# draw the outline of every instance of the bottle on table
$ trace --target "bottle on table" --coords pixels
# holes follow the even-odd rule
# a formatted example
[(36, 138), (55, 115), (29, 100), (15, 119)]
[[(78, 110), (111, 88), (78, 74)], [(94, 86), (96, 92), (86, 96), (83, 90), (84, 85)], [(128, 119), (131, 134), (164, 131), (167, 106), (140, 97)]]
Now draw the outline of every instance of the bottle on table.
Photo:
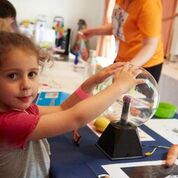
[(86, 72), (85, 77), (87, 78), (94, 74), (95, 74), (96, 70), (96, 51), (94, 50), (89, 50), (89, 57), (86, 64)]

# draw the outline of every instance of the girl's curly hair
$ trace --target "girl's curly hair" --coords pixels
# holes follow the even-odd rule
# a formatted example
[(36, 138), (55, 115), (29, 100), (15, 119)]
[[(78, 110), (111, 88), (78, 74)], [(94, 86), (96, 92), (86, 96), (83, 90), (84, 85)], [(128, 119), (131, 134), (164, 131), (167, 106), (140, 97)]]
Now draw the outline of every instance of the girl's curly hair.
[(4, 60), (8, 60), (7, 59), (9, 52), (15, 49), (21, 49), (26, 52), (30, 54), (32, 54), (36, 56), (38, 60), (38, 64), (39, 62), (39, 51), (36, 46), (31, 39), (30, 39), (26, 36), (22, 34), (18, 33), (14, 33), (2, 31), (0, 33), (0, 65), (2, 64)]

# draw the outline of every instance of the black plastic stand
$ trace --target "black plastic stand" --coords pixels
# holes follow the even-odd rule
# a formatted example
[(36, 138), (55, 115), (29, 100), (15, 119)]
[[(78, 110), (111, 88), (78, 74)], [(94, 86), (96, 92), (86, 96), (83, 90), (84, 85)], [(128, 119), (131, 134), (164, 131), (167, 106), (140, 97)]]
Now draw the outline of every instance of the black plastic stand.
[(101, 136), (97, 142), (97, 144), (96, 144), (111, 160), (122, 159), (126, 159), (142, 157), (143, 155), (141, 144), (139, 138), (137, 131), (137, 127), (128, 123), (125, 125), (124, 125), (117, 123), (111, 122), (113, 123), (110, 123)]

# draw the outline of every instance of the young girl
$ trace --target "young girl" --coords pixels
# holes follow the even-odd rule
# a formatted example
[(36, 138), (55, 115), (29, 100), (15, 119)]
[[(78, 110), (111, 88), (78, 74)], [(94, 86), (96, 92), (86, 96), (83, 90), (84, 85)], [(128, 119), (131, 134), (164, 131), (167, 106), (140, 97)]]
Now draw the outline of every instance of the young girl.
[[(48, 177), (50, 160), (49, 162), (49, 147), (46, 139), (45, 138), (55, 136), (81, 127), (99, 115), (107, 108), (121, 95), (126, 92), (135, 85), (144, 82), (136, 77), (141, 71), (123, 63), (117, 63), (105, 68), (98, 73), (92, 76), (83, 83), (64, 103), (59, 106), (53, 107), (46, 107), (36, 106), (33, 102), (37, 94), (39, 85), (39, 64), (38, 51), (30, 39), (20, 34), (5, 32), (0, 32), (0, 177), (5, 178), (17, 177), (23, 178), (41, 178)], [(96, 95), (95, 96), (91, 96), (92, 91), (96, 85), (102, 82), (111, 75), (114, 75), (113, 84)]]

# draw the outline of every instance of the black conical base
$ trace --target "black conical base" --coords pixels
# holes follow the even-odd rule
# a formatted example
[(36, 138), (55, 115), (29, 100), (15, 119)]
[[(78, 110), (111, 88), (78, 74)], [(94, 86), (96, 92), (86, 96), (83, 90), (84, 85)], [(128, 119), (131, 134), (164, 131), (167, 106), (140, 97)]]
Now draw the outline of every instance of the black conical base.
[(136, 158), (141, 157), (143, 156), (141, 144), (139, 138), (136, 127), (130, 124), (124, 125), (125, 126), (120, 125), (117, 123), (110, 123), (101, 136), (97, 142), (97, 146), (112, 160), (117, 159)]

